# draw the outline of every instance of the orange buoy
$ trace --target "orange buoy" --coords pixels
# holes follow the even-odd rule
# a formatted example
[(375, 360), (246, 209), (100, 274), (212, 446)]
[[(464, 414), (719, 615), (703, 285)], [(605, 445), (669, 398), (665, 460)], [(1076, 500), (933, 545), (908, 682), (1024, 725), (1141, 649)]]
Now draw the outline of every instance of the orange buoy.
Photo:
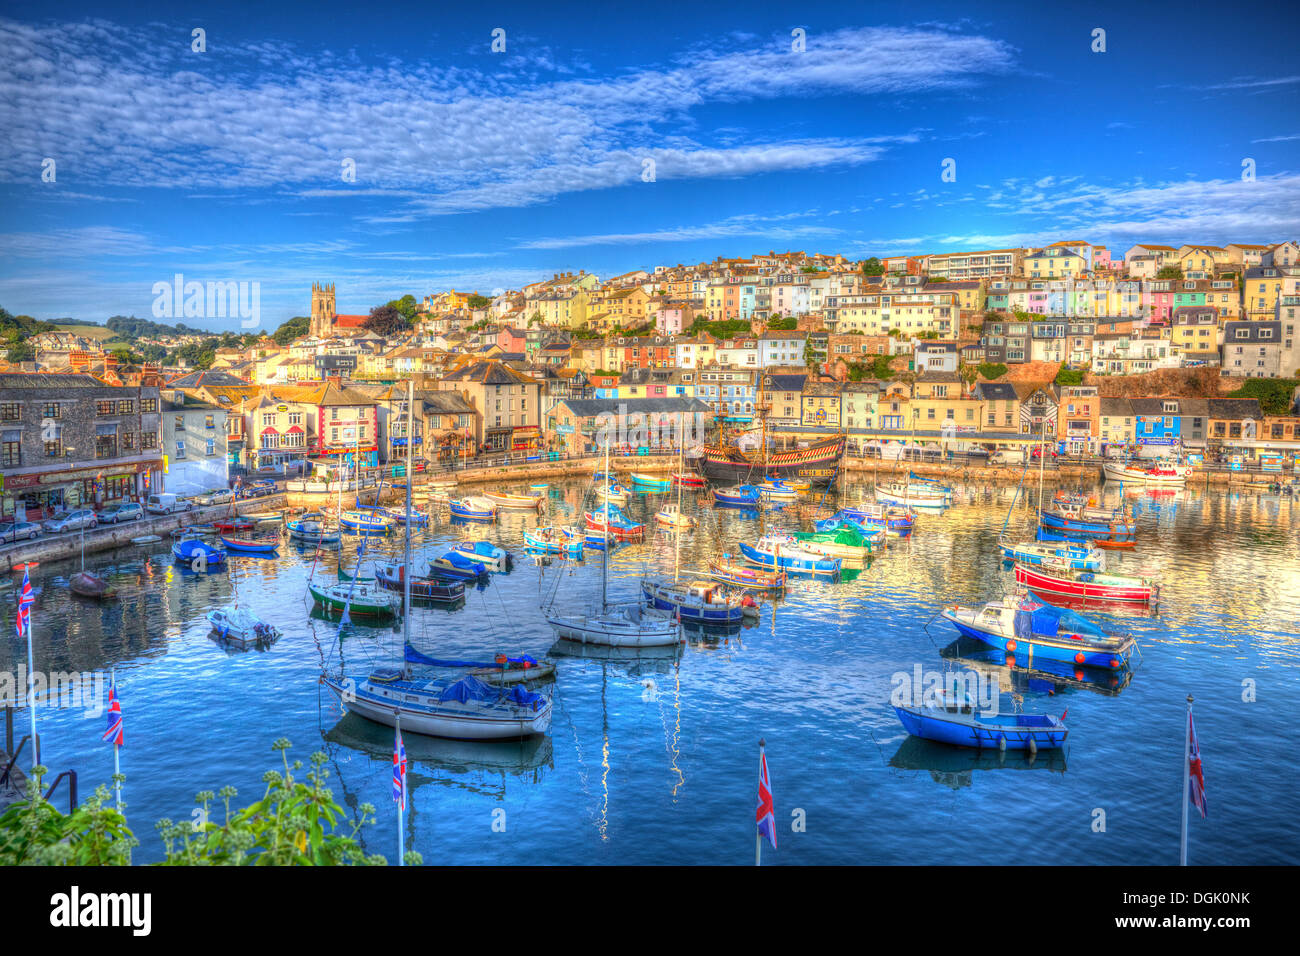
[(1120, 667), (1120, 661), (1116, 658), (1111, 658), (1110, 664), (1112, 668), (1117, 669)]
[(1016, 648), (1016, 640), (1008, 640), (1006, 644), (1006, 650), (1010, 652), (1014, 652)]
[(1085, 655), (1081, 652), (1077, 653), (1075, 658), (1075, 662), (1079, 664), (1083, 664), (1085, 660)]

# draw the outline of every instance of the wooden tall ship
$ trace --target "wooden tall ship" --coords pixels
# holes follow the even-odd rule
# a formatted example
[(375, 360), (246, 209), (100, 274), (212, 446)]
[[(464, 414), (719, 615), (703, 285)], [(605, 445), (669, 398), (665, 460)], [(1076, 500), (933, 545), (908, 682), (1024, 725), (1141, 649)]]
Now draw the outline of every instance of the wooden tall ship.
[(701, 456), (694, 460), (693, 467), (706, 478), (716, 483), (737, 483), (762, 481), (766, 479), (801, 479), (818, 488), (828, 487), (834, 483), (839, 474), (841, 460), (846, 450), (847, 436), (843, 433), (810, 443), (807, 447), (785, 450), (771, 450), (767, 448), (766, 421), (770, 406), (765, 392), (761, 392), (755, 408), (760, 420), (761, 436), (759, 447), (753, 451), (744, 451), (724, 432), (717, 443), (703, 447)]

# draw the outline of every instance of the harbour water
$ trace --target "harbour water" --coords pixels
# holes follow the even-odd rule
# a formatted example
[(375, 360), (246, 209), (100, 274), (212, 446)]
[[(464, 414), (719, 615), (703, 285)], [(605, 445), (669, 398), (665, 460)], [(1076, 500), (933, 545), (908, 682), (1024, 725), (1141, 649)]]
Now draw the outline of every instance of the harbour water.
[[(577, 648), (559, 660), (551, 734), (525, 743), (481, 745), (406, 736), (411, 765), (406, 844), (431, 864), (746, 864), (753, 859), (758, 740), (766, 738), (780, 848), (764, 853), (764, 864), (1174, 864), (1177, 860), (1185, 696), (1193, 694), (1211, 815), (1191, 822), (1190, 862), (1246, 865), (1300, 863), (1300, 797), (1294, 784), (1292, 722), (1300, 707), (1300, 503), (1289, 498), (1201, 489), (1122, 498), (1138, 515), (1138, 549), (1107, 555), (1112, 569), (1151, 572), (1163, 585), (1155, 612), (1101, 612), (1098, 619), (1134, 632), (1141, 649), (1130, 677), (1012, 670), (962, 644), (936, 613), (944, 603), (990, 600), (1011, 580), (996, 545), (1015, 486), (958, 484), (955, 506), (943, 515), (923, 515), (911, 540), (895, 542), (852, 581), (799, 581), (756, 625), (731, 634), (697, 635), (677, 654), (604, 656)], [(121, 599), (100, 606), (66, 591), (73, 563), (43, 565), (32, 576), (43, 591), (33, 613), (37, 667), (48, 672), (116, 670), (125, 721), (124, 793), (141, 863), (162, 857), (155, 821), (190, 819), (195, 792), (235, 785), (241, 806), (262, 795), (262, 773), (280, 763), (271, 742), (286, 736), (299, 759), (323, 749), (335, 795), (351, 816), (371, 802), (379, 819), (361, 832), (366, 850), (394, 857), (397, 843), (391, 789), (392, 730), (348, 715), (318, 682), (323, 667), (358, 674), (401, 658), (401, 625), (346, 627), (309, 613), (306, 585), (316, 552), (285, 546), (277, 559), (232, 556), (229, 569), (199, 576), (172, 564), (167, 541), (87, 561), (110, 577)], [(439, 519), (415, 538), (429, 552), (465, 536), (489, 538), (515, 553), (516, 567), (456, 610), (414, 610), (411, 642), (434, 657), (485, 659), (499, 652), (547, 655), (556, 643), (538, 608), (543, 600), (585, 606), (599, 594), (600, 557), (537, 566), (522, 550), (522, 533), (538, 516), (506, 512), (500, 524), (457, 527)], [(896, 676), (976, 665), (1000, 679), (1000, 708), (1069, 715), (1070, 745), (1063, 755), (980, 755), (907, 738), (889, 704)], [(44, 706), (38, 711), (48, 767), (77, 770), (83, 795), (112, 776), (112, 749), (99, 741), (104, 722), (75, 707)], [(611, 554), (610, 596), (633, 596), (644, 573), (672, 576), (674, 539), (650, 520), (666, 496), (652, 494), (625, 509), (648, 523), (646, 540)], [(701, 525), (681, 539), (684, 574), (759, 533), (759, 520), (691, 497), (684, 507)], [(285, 632), (267, 651), (228, 652), (212, 638), (204, 613), (234, 596)], [(580, 523), (584, 484), (552, 484), (546, 522)], [(0, 670), (15, 672), (26, 651), (11, 633), (0, 649)], [(1010, 531), (1028, 535), (1035, 492), (1012, 509)], [(16, 593), (8, 581), (0, 602), (12, 623)], [(845, 489), (844, 502), (862, 501), (869, 489), (859, 482)], [(316, 568), (332, 578), (338, 552), (325, 552)], [(1108, 505), (1121, 502), (1117, 488), (1097, 491)], [(355, 538), (341, 552), (346, 568), (355, 560)]]

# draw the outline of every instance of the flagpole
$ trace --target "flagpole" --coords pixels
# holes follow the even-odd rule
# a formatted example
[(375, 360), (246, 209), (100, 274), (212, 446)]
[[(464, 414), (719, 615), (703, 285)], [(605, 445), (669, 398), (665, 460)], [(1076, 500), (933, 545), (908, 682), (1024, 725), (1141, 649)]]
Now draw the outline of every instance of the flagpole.
[[(406, 788), (405, 775), (401, 773), (401, 780), (400, 785), (402, 793), (397, 803), (398, 811), (398, 841), (399, 845), (398, 866), (404, 866), (404, 814), (403, 807)], [(400, 712), (395, 712), (395, 725), (398, 742), (400, 740)]]
[(1180, 866), (1187, 866), (1188, 807), (1190, 782), (1190, 756), (1191, 720), (1193, 696), (1189, 694), (1186, 699), (1187, 703), (1187, 718), (1185, 722), (1185, 736), (1183, 778), (1183, 791), (1181, 825), (1180, 856)]
[[(115, 737), (114, 742), (114, 784), (116, 807), (120, 813), (122, 809), (120, 771), (120, 746)], [(113, 689), (115, 694), (115, 668), (110, 668), (110, 685)]]
[[(34, 677), (34, 661), (32, 635), (33, 626), (30, 609), (27, 613), (26, 627), (27, 647), (27, 697), (30, 716), (31, 734), (33, 749), (33, 769), (40, 763), (39, 742), (37, 734), (36, 713), (36, 701)], [(25, 570), (25, 581), (27, 572)]]
[[(756, 857), (755, 866), (761, 866), (762, 834), (756, 828)], [(765, 740), (760, 738), (760, 776), (762, 771), (765, 744)]]

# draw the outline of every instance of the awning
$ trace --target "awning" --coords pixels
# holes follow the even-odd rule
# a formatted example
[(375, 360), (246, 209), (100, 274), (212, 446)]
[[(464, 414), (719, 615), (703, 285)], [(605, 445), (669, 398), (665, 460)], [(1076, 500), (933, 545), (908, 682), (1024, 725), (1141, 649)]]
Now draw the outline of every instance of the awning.
[(289, 428), (287, 434), (300, 434), (305, 431), (299, 426), (295, 425)]
[(278, 435), (279, 433), (274, 427), (268, 426), (262, 430), (259, 434), (262, 435), (273, 434)]
[(22, 433), (21, 429), (9, 429), (0, 434), (0, 440), (7, 442), (20, 442)]
[(116, 436), (117, 432), (117, 425), (113, 424), (101, 424), (96, 426), (96, 436)]

